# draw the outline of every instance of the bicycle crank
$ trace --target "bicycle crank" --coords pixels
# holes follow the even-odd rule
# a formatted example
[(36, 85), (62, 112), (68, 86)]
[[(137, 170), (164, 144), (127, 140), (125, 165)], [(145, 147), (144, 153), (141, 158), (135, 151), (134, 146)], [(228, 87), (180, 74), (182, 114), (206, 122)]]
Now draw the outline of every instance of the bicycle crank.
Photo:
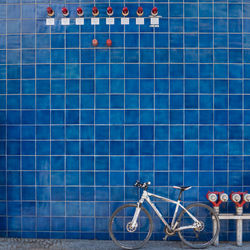
[(164, 238), (167, 236), (168, 238), (168, 236), (172, 236), (175, 235), (176, 231), (171, 230), (171, 232), (167, 226), (164, 227), (164, 233), (165, 231), (166, 235)]

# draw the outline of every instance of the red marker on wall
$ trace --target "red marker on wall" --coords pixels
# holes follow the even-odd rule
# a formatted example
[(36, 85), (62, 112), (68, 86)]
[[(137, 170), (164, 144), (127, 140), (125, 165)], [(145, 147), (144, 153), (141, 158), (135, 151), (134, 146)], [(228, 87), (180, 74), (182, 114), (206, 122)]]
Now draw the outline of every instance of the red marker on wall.
[(92, 12), (93, 16), (98, 16), (99, 15), (99, 11), (97, 7), (95, 5), (92, 9)]
[(63, 6), (62, 11), (63, 16), (68, 16), (69, 14), (69, 12), (67, 8), (65, 6), (64, 8)]
[(127, 16), (129, 13), (129, 11), (127, 7), (124, 7), (122, 11), (122, 15), (125, 16)]
[(143, 8), (142, 7), (138, 7), (137, 11), (137, 15), (140, 16), (144, 15), (143, 14)]
[(109, 6), (107, 9), (107, 15), (112, 16), (113, 15), (113, 11), (112, 7)]
[(106, 43), (108, 47), (111, 47), (112, 45), (112, 40), (111, 39), (107, 39)]
[(92, 45), (95, 47), (98, 46), (98, 40), (97, 39), (93, 39), (92, 41)]
[(151, 13), (153, 16), (154, 16), (158, 15), (158, 11), (157, 7), (153, 7)]
[(52, 8), (50, 7), (48, 7), (47, 10), (48, 16), (54, 16), (54, 12)]
[(84, 12), (83, 12), (82, 8), (78, 7), (77, 10), (77, 15), (79, 16), (83, 16)]

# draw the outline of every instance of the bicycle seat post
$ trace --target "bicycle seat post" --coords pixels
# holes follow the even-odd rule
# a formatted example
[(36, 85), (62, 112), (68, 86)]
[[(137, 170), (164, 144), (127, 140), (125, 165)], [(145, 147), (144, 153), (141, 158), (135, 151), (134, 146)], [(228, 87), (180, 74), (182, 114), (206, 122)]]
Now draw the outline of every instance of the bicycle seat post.
[(181, 201), (181, 198), (183, 190), (180, 190), (179, 197), (178, 195), (178, 200)]
[(183, 191), (189, 190), (191, 187), (192, 186), (173, 186), (173, 188), (177, 189), (181, 190), (180, 191), (179, 195), (178, 200), (181, 200), (181, 196)]

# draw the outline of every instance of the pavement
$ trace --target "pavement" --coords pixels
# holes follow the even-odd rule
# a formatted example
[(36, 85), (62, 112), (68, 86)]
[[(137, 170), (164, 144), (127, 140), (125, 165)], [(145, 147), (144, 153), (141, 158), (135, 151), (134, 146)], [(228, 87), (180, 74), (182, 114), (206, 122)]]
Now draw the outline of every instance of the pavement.
[[(12, 250), (16, 249), (23, 250), (43, 250), (47, 249), (56, 250), (113, 250), (118, 250), (121, 249), (117, 247), (112, 241), (90, 240), (58, 240), (36, 239), (27, 239), (5, 238), (0, 238), (0, 250)], [(178, 242), (172, 241), (149, 241), (141, 250), (155, 250), (153, 249), (162, 250), (167, 250), (167, 249), (171, 250), (190, 249), (182, 244), (179, 240)], [(228, 250), (250, 250), (250, 242), (243, 242), (243, 247), (237, 247), (234, 242), (223, 242), (217, 247), (213, 246), (206, 249), (210, 250), (219, 250), (223, 249)]]

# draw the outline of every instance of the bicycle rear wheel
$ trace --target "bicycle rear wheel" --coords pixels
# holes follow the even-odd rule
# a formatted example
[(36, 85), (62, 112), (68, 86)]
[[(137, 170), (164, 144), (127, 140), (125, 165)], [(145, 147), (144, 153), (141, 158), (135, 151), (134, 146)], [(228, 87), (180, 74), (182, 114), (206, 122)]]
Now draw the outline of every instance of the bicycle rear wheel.
[[(202, 224), (199, 227), (187, 229), (182, 230), (178, 232), (180, 238), (184, 243), (190, 247), (195, 248), (205, 248), (211, 245), (215, 240), (219, 233), (220, 228), (219, 219), (214, 210), (210, 207), (204, 204), (197, 203), (189, 205), (186, 209)], [(194, 224), (193, 219), (189, 216), (185, 210), (182, 211), (178, 219), (179, 227), (190, 226)], [(216, 232), (213, 232), (213, 219), (216, 224)]]
[(137, 249), (141, 247), (148, 241), (151, 236), (153, 227), (152, 219), (148, 211), (142, 206), (137, 221), (137, 225), (134, 229), (130, 227), (130, 223), (132, 220), (136, 210), (137, 204), (126, 204), (116, 209), (112, 215), (109, 222), (109, 233), (111, 237), (115, 244), (122, 248), (127, 249)]

